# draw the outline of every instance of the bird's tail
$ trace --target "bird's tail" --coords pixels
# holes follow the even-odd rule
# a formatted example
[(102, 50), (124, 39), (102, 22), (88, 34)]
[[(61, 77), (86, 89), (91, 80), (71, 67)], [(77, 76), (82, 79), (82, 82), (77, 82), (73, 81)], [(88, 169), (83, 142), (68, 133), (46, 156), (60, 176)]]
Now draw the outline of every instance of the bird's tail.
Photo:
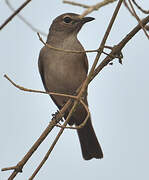
[(90, 117), (87, 122), (83, 128), (77, 130), (77, 131), (79, 138), (80, 143), (83, 157), (85, 160), (89, 160), (93, 158), (98, 158), (96, 159), (103, 158), (103, 153), (100, 145), (98, 141), (92, 125)]

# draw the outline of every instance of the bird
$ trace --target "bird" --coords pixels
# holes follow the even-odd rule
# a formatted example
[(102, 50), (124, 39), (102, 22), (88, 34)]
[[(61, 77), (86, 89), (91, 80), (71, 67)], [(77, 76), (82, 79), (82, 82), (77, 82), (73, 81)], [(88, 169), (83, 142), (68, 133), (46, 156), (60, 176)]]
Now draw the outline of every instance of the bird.
[[(85, 51), (83, 47), (77, 37), (78, 34), (84, 24), (91, 21), (96, 18), (90, 17), (82, 17), (78, 14), (72, 13), (65, 13), (60, 15), (54, 19), (49, 29), (49, 33), (48, 34), (46, 43), (53, 47), (52, 49), (45, 45), (40, 51), (38, 62), (38, 66), (41, 78), (46, 92), (53, 92), (66, 94), (70, 95), (74, 95), (77, 89), (79, 88), (86, 78), (88, 73), (88, 61), (87, 56), (85, 52), (81, 53), (77, 53), (64, 51), (59, 51), (55, 49), (53, 48), (59, 48), (60, 49), (74, 51)], [(97, 138), (91, 121), (91, 117), (89, 117), (86, 124), (83, 128), (77, 129), (77, 132), (81, 146), (82, 154), (84, 160), (89, 160), (93, 158), (99, 159), (103, 158), (103, 154), (102, 149), (99, 143)], [(87, 113), (85, 109), (81, 103), (76, 107), (76, 108), (69, 120), (68, 124), (72, 126), (73, 125), (77, 126), (81, 124), (85, 120)], [(54, 103), (55, 103), (59, 110), (64, 106), (68, 99), (68, 97), (57, 96), (55, 95), (50, 95)], [(84, 102), (88, 107), (87, 93), (87, 89), (84, 96)], [(64, 115), (65, 120), (66, 119), (72, 106), (68, 108)]]

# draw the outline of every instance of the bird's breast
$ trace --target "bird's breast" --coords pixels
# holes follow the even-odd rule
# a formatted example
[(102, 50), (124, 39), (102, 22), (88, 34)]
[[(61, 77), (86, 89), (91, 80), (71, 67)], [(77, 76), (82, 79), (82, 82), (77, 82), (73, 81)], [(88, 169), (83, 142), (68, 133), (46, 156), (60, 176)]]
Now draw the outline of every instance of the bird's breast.
[(47, 59), (46, 67), (44, 68), (45, 70), (45, 79), (46, 85), (50, 91), (53, 91), (63, 93), (68, 93), (75, 92), (75, 91), (82, 83), (85, 80), (86, 76), (86, 70), (84, 64), (84, 56), (81, 54), (68, 53), (64, 53), (58, 52), (56, 55), (52, 55), (52, 52), (50, 55)]

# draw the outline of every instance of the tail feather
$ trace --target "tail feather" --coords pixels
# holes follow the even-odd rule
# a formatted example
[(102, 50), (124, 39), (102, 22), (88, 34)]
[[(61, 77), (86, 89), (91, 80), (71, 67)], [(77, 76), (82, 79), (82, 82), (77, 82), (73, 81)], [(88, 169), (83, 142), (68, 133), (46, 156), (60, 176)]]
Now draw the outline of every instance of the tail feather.
[(89, 118), (87, 122), (83, 128), (77, 130), (77, 131), (79, 138), (80, 143), (83, 157), (85, 160), (89, 160), (93, 158), (99, 159), (103, 158), (103, 153), (100, 145), (98, 141), (92, 125), (90, 118)]
[[(98, 141), (95, 133), (91, 122), (91, 119), (90, 116), (87, 122), (83, 128), (79, 129), (77, 129), (77, 131), (81, 147), (83, 157), (85, 160), (89, 160), (93, 158), (99, 159), (103, 158), (103, 153), (100, 145)], [(70, 119), (69, 124), (70, 125), (74, 125), (72, 124), (79, 125), (85, 120), (87, 113), (84, 107), (80, 104), (79, 105), (75, 110), (75, 113), (73, 113)], [(69, 111), (70, 110), (66, 111), (64, 116), (65, 118), (66, 119), (68, 115)], [(87, 105), (87, 98), (86, 96), (85, 102)]]

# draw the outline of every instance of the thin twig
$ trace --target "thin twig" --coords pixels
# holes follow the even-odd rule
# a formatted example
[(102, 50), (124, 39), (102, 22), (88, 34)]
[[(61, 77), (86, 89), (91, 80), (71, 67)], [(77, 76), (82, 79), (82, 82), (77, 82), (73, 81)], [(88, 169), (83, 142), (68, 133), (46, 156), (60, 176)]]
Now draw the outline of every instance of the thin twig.
[[(132, 16), (136, 18), (135, 15), (131, 9), (128, 5), (126, 1), (126, 0), (123, 1), (123, 2), (125, 6)], [(147, 25), (146, 24), (145, 28), (148, 32), (149, 30), (149, 26)]]
[(97, 10), (102, 7), (109, 4), (110, 3), (112, 3), (118, 0), (103, 0), (102, 2), (98, 3), (97, 4), (90, 7), (86, 10), (83, 12), (81, 16), (83, 17), (87, 15), (95, 10)]
[(57, 120), (55, 119), (53, 119), (41, 135), (38, 139), (30, 149), (28, 152), (16, 166), (14, 166), (7, 168), (3, 168), (3, 172), (5, 170), (14, 169), (14, 171), (8, 179), (9, 180), (13, 180), (18, 173), (23, 171), (22, 170), (23, 167), (32, 155), (43, 141), (51, 131), (57, 122)]
[[(87, 115), (84, 121), (79, 126), (71, 127), (65, 127), (57, 124), (56, 126), (55, 124), (55, 126), (68, 129), (79, 129), (83, 127), (86, 123), (88, 118), (89, 118), (90, 114), (89, 110), (87, 106), (81, 99), (79, 100), (77, 96), (70, 95), (61, 93), (49, 92), (42, 91), (38, 90), (30, 89), (23, 87), (17, 84), (13, 81), (5, 74), (4, 77), (13, 85), (17, 88), (23, 91), (36, 93), (40, 93), (45, 94), (59, 96), (68, 97), (74, 99), (78, 99), (80, 102), (84, 107), (86, 109)], [(3, 167), (3, 172), (4, 170), (5, 169), (5, 171), (10, 169), (8, 168), (4, 168)], [(15, 168), (10, 167), (13, 169)], [(14, 167), (16, 167), (15, 165)]]
[(70, 1), (64, 0), (63, 1), (63, 3), (70, 4), (76, 6), (82, 7), (85, 8), (89, 8), (90, 6), (83, 4)]
[(126, 1), (126, 0), (123, 1), (123, 2), (125, 6), (132, 16), (135, 17), (134, 13), (133, 13), (128, 4)]
[(30, 2), (32, 1), (30, 0), (26, 0), (13, 14), (8, 18), (6, 20), (0, 27), (0, 30), (2, 30), (14, 17), (29, 3)]
[[(62, 128), (59, 132), (55, 139), (50, 148), (39, 165), (33, 173), (31, 177), (30, 176), (29, 180), (32, 180), (36, 175), (44, 164), (48, 158), (56, 144), (62, 134), (64, 130), (64, 128)], [(65, 128), (68, 123), (70, 118), (78, 103), (78, 101), (75, 101), (73, 106), (68, 115), (63, 125)], [(81, 94), (79, 93), (78, 97), (81, 98)]]
[[(78, 125), (80, 126), (70, 127), (66, 127), (59, 125), (55, 125), (55, 126), (68, 129), (79, 129), (83, 127), (86, 123), (86, 122), (90, 115), (89, 110), (87, 106), (81, 99), (79, 100), (77, 96), (70, 95), (61, 93), (49, 92), (48, 92), (37, 90), (25, 88), (19, 85), (18, 85), (13, 81), (5, 74), (4, 77), (13, 85), (17, 88), (23, 91), (36, 93), (40, 93), (45, 94), (59, 96), (68, 97), (74, 99), (78, 99), (80, 102), (84, 107), (86, 109), (87, 115), (85, 119), (82, 124)], [(10, 169), (7, 168), (3, 168), (6, 169), (5, 171)]]
[[(29, 27), (32, 31), (36, 32), (40, 32), (40, 34), (44, 35), (42, 36), (46, 36), (48, 35), (35, 27), (27, 20), (21, 15), (19, 14), (16, 15)], [(12, 5), (9, 0), (5, 0), (6, 3), (9, 8), (14, 12), (15, 12), (15, 9)]]
[(135, 0), (132, 0), (132, 1), (140, 11), (141, 11), (145, 14), (149, 14), (149, 10), (144, 10), (140, 5), (139, 7), (138, 2), (137, 4)]
[[(96, 64), (92, 64), (95, 66), (92, 68), (96, 69), (95, 68), (98, 62), (99, 57), (100, 59), (101, 53), (103, 50), (102, 48), (104, 47), (107, 39), (112, 28), (112, 27), (117, 15), (123, 1), (124, 0), (119, 0), (119, 1), (116, 7), (112, 17), (109, 24), (104, 36), (101, 43), (99, 47), (99, 52), (97, 53), (94, 63)], [(94, 73), (90, 75), (90, 78), (88, 84), (93, 78), (94, 76), (95, 78), (95, 70)]]
[[(39, 38), (40, 41), (46, 46), (51, 49), (53, 49), (57, 51), (71, 53), (87, 53), (98, 52), (99, 50), (99, 48), (94, 50), (87, 50), (81, 51), (71, 50), (58, 48), (54, 47), (49, 44), (45, 43), (39, 33), (37, 31), (37, 34)], [(109, 48), (109, 46), (104, 46), (104, 48), (110, 49), (111, 49), (111, 47)], [(102, 51), (103, 54), (108, 55), (106, 52)]]
[(38, 139), (26, 154), (22, 159), (17, 165), (18, 166), (14, 166), (12, 167), (13, 170), (13, 167), (14, 167), (14, 171), (13, 172), (8, 179), (9, 180), (13, 180), (18, 173), (21, 172), (20, 169), (22, 170), (23, 167), (26, 163), (36, 150), (39, 146), (44, 140), (54, 127), (57, 123), (59, 119), (60, 120), (63, 117), (64, 113), (71, 103), (71, 102), (70, 98), (65, 105), (59, 112), (56, 117), (57, 118), (52, 118), (51, 122), (50, 123)]
[[(119, 42), (116, 46), (114, 46), (110, 54), (110, 55), (119, 54), (124, 47), (135, 35), (140, 29), (141, 31), (141, 27), (139, 23), (135, 28), (132, 29), (132, 31), (130, 31), (130, 33), (126, 35), (126, 37)], [(91, 81), (95, 78), (100, 71), (107, 65), (108, 65), (109, 62), (113, 60), (113, 59), (110, 58), (110, 56), (107, 56), (99, 65), (95, 70), (93, 75), (91, 79)], [(149, 21), (149, 16), (148, 16), (141, 21), (143, 26), (145, 26)]]
[(17, 166), (11, 166), (13, 167), (2, 168), (1, 171), (5, 171), (17, 169)]
[(37, 34), (39, 38), (39, 39), (43, 44), (51, 49), (53, 49), (57, 51), (65, 52), (70, 53), (86, 53), (97, 52), (100, 50), (96, 49), (98, 50), (91, 50), (83, 51), (69, 50), (65, 49), (67, 50), (63, 49), (54, 47), (49, 44), (45, 43), (39, 33), (37, 31)]
[(148, 39), (149, 39), (149, 36), (146, 31), (143, 25), (142, 24), (141, 20), (140, 19), (137, 15), (133, 6), (130, 0), (128, 0), (129, 3), (133, 13), (138, 22), (142, 28), (144, 32)]
[(67, 127), (66, 125), (66, 127), (63, 125), (58, 125), (60, 124), (54, 125), (61, 128), (72, 129), (80, 129), (84, 127), (87, 122), (88, 119), (90, 115), (90, 113), (87, 105), (80, 99), (81, 104), (83, 105), (87, 112), (87, 115), (84, 121), (78, 126), (73, 127), (69, 126)]
[(87, 8), (87, 10), (86, 10), (82, 13), (81, 17), (83, 17), (92, 12), (95, 10), (100, 10), (98, 9), (104, 6), (110, 4), (108, 3), (112, 3), (118, 0), (104, 0), (101, 2), (94, 5), (90, 6), (83, 4), (78, 3), (70, 1), (64, 0), (63, 3), (71, 4), (72, 5), (79, 6), (85, 8)]
[(36, 93), (40, 93), (44, 94), (53, 95), (67, 97), (74, 99), (77, 99), (77, 96), (70, 95), (61, 93), (52, 92), (48, 92), (37, 90), (26, 88), (23, 87), (17, 84), (13, 81), (5, 74), (4, 77), (13, 85), (17, 88), (23, 91)]

